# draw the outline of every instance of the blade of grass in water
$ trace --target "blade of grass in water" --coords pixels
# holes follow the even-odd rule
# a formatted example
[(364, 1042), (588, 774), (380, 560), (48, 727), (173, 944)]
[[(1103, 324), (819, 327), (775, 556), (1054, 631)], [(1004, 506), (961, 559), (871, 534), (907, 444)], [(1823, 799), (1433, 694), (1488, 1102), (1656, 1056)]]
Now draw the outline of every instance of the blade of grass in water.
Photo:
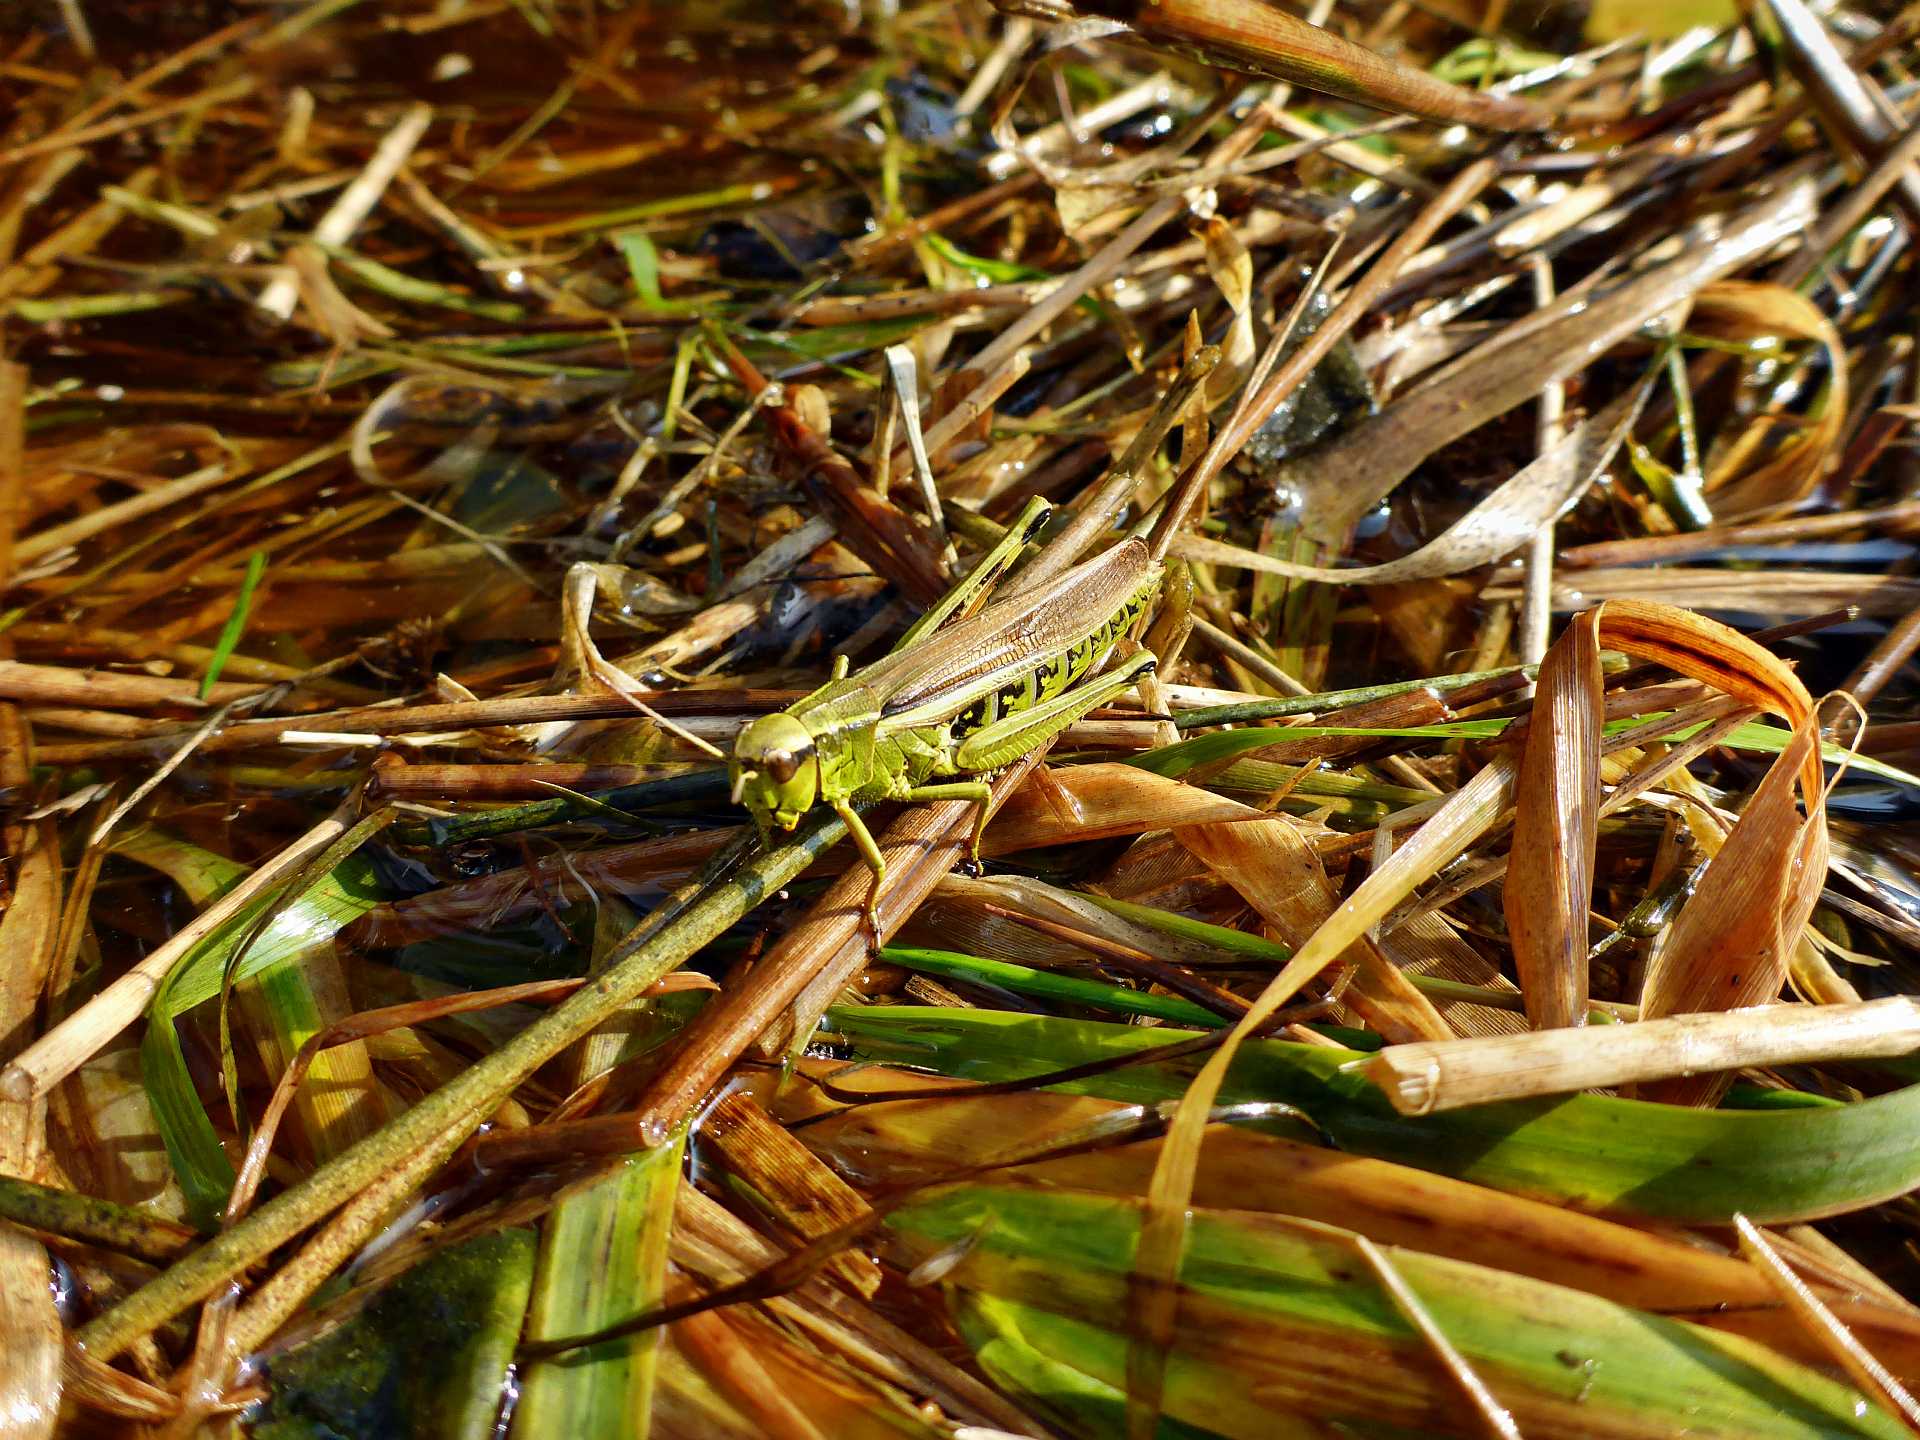
[(704, 766), (679, 774), (595, 794), (591, 805), (569, 794), (472, 814), (442, 817), (395, 827), (395, 838), (399, 843), (427, 845), (438, 848), (576, 819), (589, 821), (609, 808), (625, 811), (676, 805), (717, 805), (727, 800), (728, 784), (724, 766)]
[(650, 915), (643, 940), (601, 976), (361, 1142), (271, 1200), (84, 1327), (78, 1338), (96, 1355), (110, 1358), (315, 1222), (344, 1206), (351, 1212), (350, 1244), (364, 1244), (388, 1218), (393, 1198), (419, 1185), (496, 1106), (541, 1065), (615, 1013), (809, 866), (820, 853), (846, 835), (837, 817), (804, 825), (793, 839), (683, 888)]
[(217, 640), (199, 691), (200, 698), (204, 701), (210, 697), (221, 672), (237, 646), (246, 625), (254, 594), (265, 572), (267, 561), (266, 552), (256, 550), (250, 555), (245, 573), (235, 599), (233, 609)]
[[(562, 1197), (543, 1223), (539, 1274), (526, 1331), (534, 1339), (589, 1333), (609, 1328), (664, 1302), (667, 1247), (683, 1156), (684, 1136), (671, 1144), (623, 1158), (607, 1176)], [(516, 1440), (565, 1435), (570, 1440), (646, 1440), (651, 1431), (658, 1328), (591, 1346), (560, 1361), (535, 1362), (528, 1368), (510, 1434)]]
[[(235, 1173), (194, 1085), (177, 1030), (177, 1017), (219, 995), (223, 975), (238, 946), (257, 925), (257, 906), (212, 935), (179, 963), (155, 991), (141, 1048), (142, 1073), (158, 1126), (195, 1221), (209, 1222), (226, 1202)], [(309, 951), (381, 899), (365, 862), (348, 860), (284, 904), (253, 941), (233, 972), (234, 983), (274, 977), (262, 994), (278, 1047), (288, 1056), (335, 1017), (318, 1004), (302, 968)], [(144, 830), (120, 839), (119, 851), (167, 873), (198, 903), (207, 903), (244, 878), (246, 867), (167, 836)], [(328, 1096), (320, 1113), (303, 1103), (303, 1118), (320, 1132), (312, 1137), (323, 1155), (362, 1137), (357, 1123), (338, 1132), (339, 1145), (328, 1144), (333, 1110), (344, 1101), (350, 1110), (371, 1084), (365, 1047), (356, 1040), (319, 1056), (302, 1088), (303, 1097)]]

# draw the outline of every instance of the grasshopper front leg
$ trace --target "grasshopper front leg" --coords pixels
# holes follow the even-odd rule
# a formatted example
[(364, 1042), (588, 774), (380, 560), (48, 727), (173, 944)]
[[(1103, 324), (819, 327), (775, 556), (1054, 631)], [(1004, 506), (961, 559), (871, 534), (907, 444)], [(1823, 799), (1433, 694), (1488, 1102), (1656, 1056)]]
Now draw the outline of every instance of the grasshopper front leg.
[[(870, 831), (850, 804), (839, 802), (834, 807), (872, 874), (872, 884), (864, 912), (875, 948), (881, 943), (877, 905), (887, 872), (885, 859)], [(991, 788), (985, 781), (957, 781), (912, 787), (897, 797), (903, 801), (914, 802), (949, 800), (968, 800), (976, 805), (976, 814), (969, 855), (976, 864), (991, 797)]]
[(844, 825), (872, 875), (872, 883), (864, 912), (875, 950), (880, 944), (877, 903), (887, 872), (885, 859), (870, 831), (857, 811), (845, 800), (834, 802), (833, 808)]

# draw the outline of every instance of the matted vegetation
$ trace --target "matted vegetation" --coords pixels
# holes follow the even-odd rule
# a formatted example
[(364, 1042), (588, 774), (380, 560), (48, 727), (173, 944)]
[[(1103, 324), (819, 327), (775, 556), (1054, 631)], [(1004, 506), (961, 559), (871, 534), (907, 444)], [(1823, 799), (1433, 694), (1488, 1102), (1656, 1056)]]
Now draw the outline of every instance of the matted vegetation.
[[(619, 5), (596, 0), (325, 0), (261, 6), (47, 0), (0, 14), (0, 819), (0, 1434), (527, 1437), (1865, 1437), (1920, 1429), (1910, 1193), (1920, 1186), (1919, 896), (1914, 261), (1920, 198), (1911, 16), (1776, 0), (1667, 7), (1230, 1)], [(895, 708), (851, 723), (871, 778), (907, 714), (991, 796), (977, 865), (971, 798), (779, 805), (796, 755), (735, 740), (845, 665)], [(986, 555), (1010, 561), (992, 610), (914, 631), (899, 660), (871, 668)], [(1052, 686), (1099, 701), (1000, 745), (960, 743), (1047, 705)]]

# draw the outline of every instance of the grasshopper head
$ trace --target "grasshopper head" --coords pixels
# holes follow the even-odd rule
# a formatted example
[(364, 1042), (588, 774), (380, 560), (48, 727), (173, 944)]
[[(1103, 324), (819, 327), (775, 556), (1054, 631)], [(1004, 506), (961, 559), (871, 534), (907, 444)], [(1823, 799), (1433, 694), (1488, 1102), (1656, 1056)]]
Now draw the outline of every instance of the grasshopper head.
[(771, 822), (791, 831), (819, 797), (818, 759), (810, 732), (791, 714), (777, 713), (754, 719), (737, 736), (729, 764), (734, 801), (745, 804), (759, 823)]

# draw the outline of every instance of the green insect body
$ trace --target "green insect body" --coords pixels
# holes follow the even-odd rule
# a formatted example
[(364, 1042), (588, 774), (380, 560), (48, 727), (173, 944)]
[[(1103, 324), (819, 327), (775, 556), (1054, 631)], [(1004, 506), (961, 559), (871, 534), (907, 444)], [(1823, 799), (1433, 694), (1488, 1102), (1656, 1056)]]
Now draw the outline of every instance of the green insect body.
[(754, 720), (737, 736), (729, 764), (735, 799), (745, 804), (762, 830), (793, 829), (818, 804), (840, 813), (875, 878), (869, 918), (886, 868), (854, 805), (882, 800), (970, 799), (980, 807), (973, 843), (976, 853), (989, 799), (984, 775), (1007, 765), (1097, 706), (1122, 694), (1154, 666), (1154, 657), (1141, 651), (1103, 673), (1102, 666), (1157, 593), (1163, 569), (1137, 536), (1046, 581), (993, 600), (971, 616), (935, 628), (993, 581), (1046, 519), (1046, 506), (1036, 501), (974, 571), (914, 626), (893, 653), (852, 675), (844, 672), (785, 711)]

